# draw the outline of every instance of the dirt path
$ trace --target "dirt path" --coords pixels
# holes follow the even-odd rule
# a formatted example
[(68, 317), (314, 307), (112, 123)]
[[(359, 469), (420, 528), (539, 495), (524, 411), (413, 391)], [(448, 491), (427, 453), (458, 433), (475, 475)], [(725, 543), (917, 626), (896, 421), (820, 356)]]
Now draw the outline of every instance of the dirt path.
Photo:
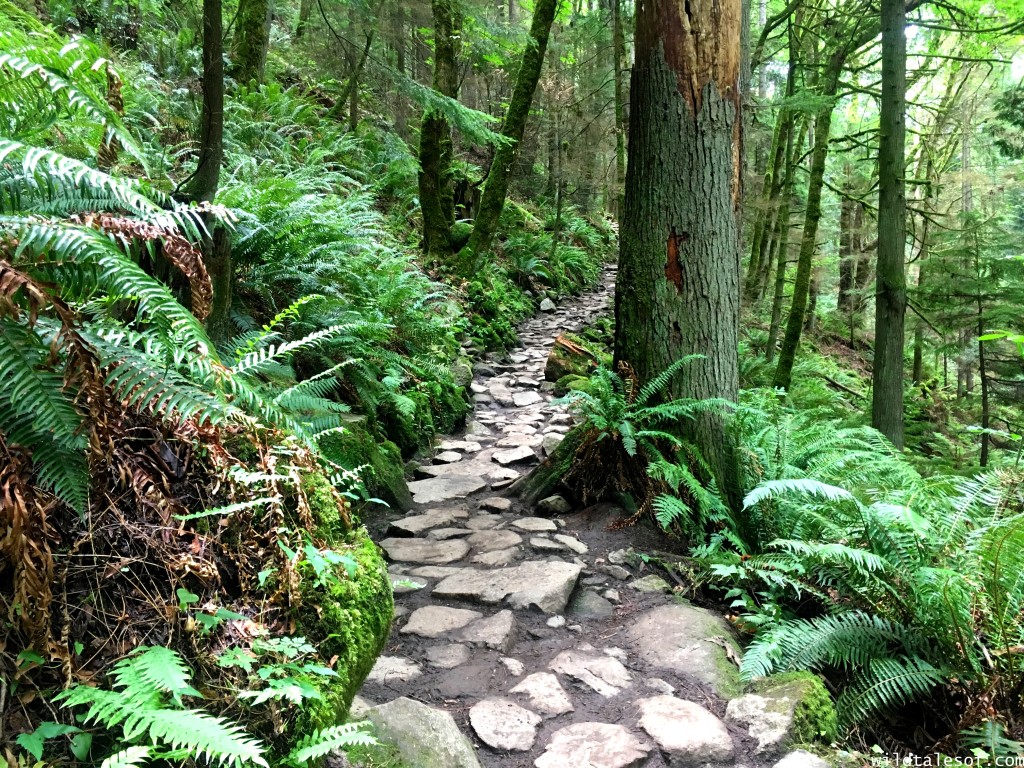
[[(544, 366), (551, 344), (560, 331), (577, 330), (610, 306), (614, 272), (607, 270), (599, 290), (528, 320), (521, 329), (522, 346), (502, 362), (489, 361), (475, 365), (476, 412), (465, 434), (442, 440), (431, 465), (421, 467), (410, 487), (417, 505), (405, 516), (394, 515), (377, 538), (388, 556), (396, 583), (396, 618), (389, 643), (362, 690), (356, 708), (377, 706), (404, 697), (450, 713), (483, 767), (568, 768), (685, 765), (772, 765), (778, 756), (761, 750), (746, 725), (726, 716), (727, 700), (740, 694), (729, 627), (721, 617), (677, 601), (629, 549), (639, 529), (609, 532), (605, 526), (621, 512), (605, 504), (582, 513), (550, 503), (543, 511), (527, 509), (501, 491), (537, 463), (571, 426), (571, 418), (542, 384)], [(375, 721), (411, 717), (397, 705), (387, 705)], [(473, 765), (472, 756), (453, 753), (437, 765)], [(424, 757), (416, 768), (432, 764)]]

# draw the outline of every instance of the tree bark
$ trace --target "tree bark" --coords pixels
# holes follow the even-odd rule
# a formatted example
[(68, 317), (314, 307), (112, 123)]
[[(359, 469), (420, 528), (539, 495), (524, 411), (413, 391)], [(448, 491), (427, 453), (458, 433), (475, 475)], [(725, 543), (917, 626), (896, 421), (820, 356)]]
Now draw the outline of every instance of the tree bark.
[(875, 347), (872, 378), (872, 425), (888, 437), (898, 449), (904, 444), (903, 363), (904, 341), (904, 320), (906, 305), (905, 250), (906, 230), (905, 170), (906, 20), (904, 0), (882, 0), (882, 73), (879, 154), (879, 189), (878, 250), (875, 301)]
[(273, 8), (270, 0), (240, 0), (232, 49), (234, 78), (245, 85), (251, 81), (263, 82), (269, 46), (270, 30)]
[[(203, 0), (203, 74), (202, 83), (203, 97), (200, 134), (200, 145), (197, 167), (187, 187), (187, 197), (196, 202), (212, 202), (217, 194), (223, 157), (224, 107), (223, 31), (221, 0)], [(207, 331), (214, 341), (225, 341), (229, 334), (229, 317), (233, 276), (229, 236), (223, 228), (213, 228), (213, 217), (207, 217), (207, 224), (213, 231), (203, 244), (204, 261), (211, 278), (214, 297), (211, 311), (206, 321)]]
[[(615, 359), (630, 364), (643, 382), (651, 379), (685, 354), (701, 354), (705, 357), (684, 368), (669, 386), (670, 396), (735, 400), (739, 389), (737, 353), (740, 279), (739, 226), (741, 108), (739, 91), (741, 0), (654, 0), (637, 5), (635, 59), (630, 88), (630, 137), (616, 302)], [(702, 451), (727, 502), (739, 512), (742, 492), (736, 448), (726, 429), (724, 414), (710, 414), (683, 430)]]
[(460, 253), (460, 262), (465, 272), (471, 270), (473, 265), (490, 247), (506, 198), (511, 170), (517, 158), (537, 84), (539, 80), (552, 24), (557, 10), (558, 0), (537, 0), (531, 25), (530, 36), (523, 54), (511, 100), (502, 127), (502, 134), (508, 141), (497, 147), (485, 184), (478, 213), (469, 241)]
[[(420, 170), (418, 179), (420, 202), (423, 219), (423, 238), (425, 250), (430, 258), (441, 263), (449, 262), (453, 254), (451, 231), (454, 221), (454, 187), (451, 172), (451, 163), (453, 151), (451, 126), (440, 111), (430, 111), (424, 117), (421, 125), (419, 154)], [(432, 87), (440, 93), (453, 99), (458, 97), (458, 48), (457, 37), (460, 26), (460, 15), (456, 0), (432, 0), (434, 24), (434, 70)]]
[(617, 221), (621, 224), (624, 211), (624, 199), (626, 164), (627, 109), (627, 87), (623, 80), (626, 67), (626, 54), (625, 37), (622, 18), (622, 0), (612, 0), (613, 42), (613, 55), (615, 138), (615, 189), (614, 212)]

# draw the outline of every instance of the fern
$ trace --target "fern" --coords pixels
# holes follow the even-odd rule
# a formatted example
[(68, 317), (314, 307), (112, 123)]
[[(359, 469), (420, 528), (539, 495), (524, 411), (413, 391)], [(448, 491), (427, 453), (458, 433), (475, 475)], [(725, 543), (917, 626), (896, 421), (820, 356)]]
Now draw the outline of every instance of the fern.
[(369, 724), (365, 722), (354, 722), (331, 727), (320, 731), (316, 731), (303, 737), (285, 759), (288, 764), (301, 766), (326, 755), (333, 751), (356, 745), (373, 745), (377, 743), (376, 739), (364, 730)]
[(131, 746), (112, 755), (104, 759), (99, 768), (140, 768), (149, 760), (151, 748), (142, 746)]

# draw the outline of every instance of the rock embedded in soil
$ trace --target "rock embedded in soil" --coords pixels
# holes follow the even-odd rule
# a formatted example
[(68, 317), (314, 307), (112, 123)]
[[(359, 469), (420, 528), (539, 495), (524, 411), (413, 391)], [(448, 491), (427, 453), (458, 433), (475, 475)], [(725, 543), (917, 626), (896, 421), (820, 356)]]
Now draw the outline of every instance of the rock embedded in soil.
[(428, 531), (427, 538), (433, 540), (445, 540), (464, 537), (471, 535), (473, 531), (469, 529), (461, 528), (441, 528)]
[(563, 440), (564, 436), (557, 432), (547, 432), (542, 437), (540, 446), (543, 452), (546, 456), (550, 456), (556, 450)]
[(483, 552), (472, 557), (470, 563), (482, 565), (489, 567), (503, 567), (511, 564), (517, 560), (523, 552), (519, 547), (509, 547), (511, 548)]
[(777, 762), (776, 762), (772, 768), (830, 768), (830, 763), (818, 756), (805, 750), (796, 750), (789, 753)]
[(479, 509), (497, 512), (508, 512), (512, 506), (512, 501), (507, 498), (498, 496), (496, 497), (489, 497), (482, 500), (479, 505)]
[(427, 605), (414, 611), (404, 627), (400, 630), (400, 634), (414, 634), (422, 637), (431, 638), (447, 635), (456, 629), (460, 629), (481, 618), (482, 614), (476, 611), (432, 605)]
[(461, 461), (463, 457), (461, 453), (454, 451), (443, 451), (433, 456), (433, 462), (436, 464), (449, 464)]
[(582, 618), (604, 618), (614, 614), (614, 607), (610, 602), (593, 591), (584, 589), (578, 592), (576, 596), (572, 601), (569, 610), (571, 615)]
[(487, 483), (482, 477), (469, 475), (453, 475), (445, 477), (436, 477), (410, 482), (408, 486), (414, 502), (422, 504), (437, 503), (455, 499), (459, 499), (486, 487)]
[(489, 698), (474, 704), (469, 711), (469, 720), (478, 737), (486, 744), (494, 749), (521, 752), (527, 751), (532, 747), (536, 736), (537, 726), (543, 718), (534, 713), (505, 698)]
[(505, 601), (514, 609), (525, 609), (535, 607), (544, 613), (555, 614), (563, 611), (575, 586), (582, 569), (579, 565), (561, 562), (528, 561), (515, 566), (495, 571), (466, 568), (444, 579), (435, 586), (432, 594), (437, 597), (447, 597), (465, 599), (487, 604), (495, 604)]
[(454, 643), (448, 645), (428, 647), (425, 652), (427, 663), (431, 666), (443, 669), (451, 669), (469, 661), (471, 657), (471, 650), (463, 645)]
[(406, 764), (418, 768), (481, 768), (476, 752), (468, 738), (461, 733), (454, 719), (449, 713), (433, 708), (414, 700), (403, 697), (372, 709), (365, 714), (375, 727), (376, 734), (381, 741), (395, 746)]
[(496, 452), (491, 456), (493, 460), (502, 465), (507, 465), (536, 460), (536, 456), (532, 448), (525, 446), (518, 447)]
[(555, 303), (549, 298), (544, 298), (539, 305), (539, 310), (546, 313), (553, 312), (556, 308)]
[(566, 650), (557, 655), (549, 665), (550, 669), (579, 681), (603, 697), (610, 699), (632, 684), (632, 677), (626, 668), (617, 660), (605, 655), (590, 654), (577, 650)]
[(512, 521), (511, 526), (527, 532), (533, 532), (537, 533), (544, 532), (553, 532), (558, 530), (557, 526), (551, 519), (536, 517), (522, 517)]
[(428, 565), (441, 565), (461, 560), (470, 552), (470, 545), (461, 539), (438, 541), (423, 539), (397, 538), (389, 538), (381, 541), (380, 545), (384, 550), (390, 560), (407, 563), (416, 563)]
[(509, 691), (524, 695), (528, 700), (532, 709), (549, 718), (574, 711), (573, 703), (555, 675), (548, 672), (532, 673)]
[(460, 639), (473, 645), (480, 645), (506, 654), (514, 645), (517, 626), (514, 616), (510, 610), (503, 610), (492, 616), (480, 620), (464, 628), (458, 635)]
[(509, 674), (516, 678), (525, 672), (525, 665), (520, 661), (516, 659), (508, 657), (501, 657), (499, 660), (502, 665), (508, 670)]
[(522, 537), (513, 531), (503, 530), (482, 530), (474, 533), (466, 539), (468, 544), (479, 551), (484, 552), (515, 547), (522, 543)]
[(503, 519), (499, 515), (487, 514), (482, 514), (474, 517), (465, 523), (466, 527), (475, 531), (479, 531), (492, 529), (501, 523)]
[(468, 513), (456, 508), (448, 510), (430, 510), (422, 514), (407, 516), (391, 522), (388, 530), (389, 534), (401, 537), (416, 536), (430, 529), (453, 524), (459, 519), (467, 517)]
[(537, 509), (541, 512), (548, 515), (555, 515), (566, 514), (572, 510), (571, 504), (560, 495), (554, 495), (545, 498), (538, 502)]
[(407, 682), (420, 676), (423, 672), (416, 663), (405, 658), (382, 655), (378, 657), (366, 680), (370, 682), (386, 685), (398, 682)]
[(544, 398), (537, 392), (532, 390), (516, 392), (512, 395), (513, 404), (517, 407), (523, 407), (543, 402)]
[(644, 577), (634, 580), (627, 585), (640, 592), (649, 593), (655, 593), (659, 592), (668, 594), (672, 592), (672, 588), (667, 581), (656, 575), (651, 574)]
[(587, 546), (577, 538), (562, 534), (555, 534), (552, 538), (556, 541), (564, 545), (566, 548), (579, 555), (585, 554), (590, 550)]
[(686, 768), (714, 763), (731, 762), (734, 756), (734, 748), (731, 737), (724, 723), (698, 704), (671, 696), (663, 695), (640, 700), (636, 703), (641, 715), (639, 724), (657, 744), (673, 768)]
[(613, 724), (594, 722), (584, 722), (564, 727), (553, 734), (543, 754), (534, 763), (535, 768), (639, 768), (653, 749), (652, 745), (642, 741), (625, 727)]

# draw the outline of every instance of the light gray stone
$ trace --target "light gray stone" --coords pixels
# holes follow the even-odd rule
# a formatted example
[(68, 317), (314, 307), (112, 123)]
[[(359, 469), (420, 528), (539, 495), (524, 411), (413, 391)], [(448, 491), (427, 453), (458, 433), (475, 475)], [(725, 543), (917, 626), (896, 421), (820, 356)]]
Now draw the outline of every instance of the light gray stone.
[(666, 681), (660, 678), (649, 678), (644, 681), (644, 685), (648, 688), (662, 695), (672, 695), (675, 691), (675, 687), (670, 684)]
[(556, 515), (565, 514), (571, 511), (572, 507), (566, 499), (559, 495), (553, 495), (539, 501), (537, 505), (538, 510), (548, 515)]
[(469, 720), (478, 737), (486, 744), (494, 749), (521, 752), (528, 751), (533, 745), (536, 735), (537, 727), (542, 718), (535, 713), (520, 706), (511, 700), (503, 698), (489, 698), (474, 704), (469, 711)]
[(474, 533), (466, 540), (469, 545), (482, 552), (504, 549), (517, 546), (522, 543), (522, 537), (513, 531), (505, 530), (481, 530)]
[(610, 552), (607, 556), (607, 561), (613, 565), (622, 565), (629, 564), (635, 555), (633, 548), (624, 548)]
[(616, 659), (603, 655), (586, 653), (578, 650), (567, 650), (557, 655), (548, 666), (551, 670), (568, 676), (586, 685), (605, 698), (613, 697), (632, 684), (632, 677), (626, 668)]
[(734, 756), (734, 748), (731, 737), (724, 723), (713, 714), (697, 704), (670, 696), (657, 696), (636, 701), (641, 716), (639, 724), (655, 741), (673, 768), (686, 768), (714, 763), (731, 762)]
[(539, 672), (531, 674), (510, 690), (510, 692), (522, 694), (528, 698), (531, 707), (546, 718), (550, 718), (566, 713), (574, 711), (574, 707), (569, 696), (559, 682), (556, 676), (548, 672)]
[(454, 643), (440, 646), (432, 646), (426, 649), (426, 654), (427, 663), (431, 666), (443, 669), (452, 669), (469, 661), (471, 657), (470, 649), (463, 645)]
[(550, 456), (556, 450), (563, 440), (564, 436), (557, 432), (547, 432), (542, 436), (541, 445), (541, 449), (546, 456)]
[(462, 628), (481, 618), (482, 614), (476, 611), (432, 605), (428, 605), (415, 610), (404, 627), (400, 630), (400, 634), (413, 634), (428, 638), (434, 638), (448, 634), (454, 630)]
[(414, 502), (422, 504), (436, 503), (464, 497), (486, 487), (487, 483), (482, 477), (467, 474), (432, 478), (410, 482), (408, 486)]
[(539, 309), (542, 312), (553, 312), (556, 308), (555, 303), (549, 298), (545, 298), (540, 302)]
[(472, 563), (482, 565), (489, 567), (502, 567), (510, 564), (516, 561), (522, 553), (522, 549), (518, 547), (512, 547), (505, 549), (483, 552), (473, 556), (470, 561)]
[(458, 638), (473, 645), (481, 645), (506, 654), (514, 644), (517, 625), (511, 610), (503, 610), (494, 615), (477, 621), (461, 630)]
[(805, 750), (795, 750), (786, 755), (774, 764), (773, 768), (829, 768), (830, 764), (824, 759)]
[(420, 676), (423, 672), (415, 662), (401, 657), (383, 656), (378, 657), (366, 680), (371, 682), (385, 685), (389, 683), (400, 682), (407, 682)]
[(495, 604), (505, 601), (514, 609), (523, 609), (535, 607), (545, 613), (553, 614), (563, 612), (582, 569), (579, 565), (561, 562), (527, 561), (516, 566), (494, 571), (467, 568), (442, 580), (433, 590), (434, 596), (468, 599), (487, 604)]
[(648, 575), (630, 582), (628, 586), (638, 591), (646, 593), (672, 593), (672, 587), (665, 580), (658, 576), (653, 574)]
[(514, 432), (496, 442), (495, 446), (501, 448), (525, 447), (534, 448), (538, 447), (542, 445), (543, 439), (540, 435), (532, 434), (525, 434)]
[(511, 523), (512, 526), (524, 531), (531, 532), (550, 532), (558, 530), (557, 525), (551, 520), (545, 518), (535, 517), (523, 517), (515, 519)]
[(462, 559), (470, 552), (470, 546), (463, 540), (434, 541), (423, 539), (390, 538), (382, 540), (380, 544), (390, 560), (413, 563), (442, 565)]
[(458, 519), (467, 515), (459, 513), (459, 509), (451, 510), (431, 510), (421, 514), (404, 517), (391, 522), (388, 531), (390, 535), (402, 537), (415, 536), (431, 529), (451, 525)]
[(450, 714), (410, 699), (403, 697), (368, 711), (366, 716), (374, 724), (379, 740), (396, 746), (406, 764), (418, 768), (482, 768), (471, 743), (461, 732)]
[(561, 544), (543, 536), (535, 536), (530, 538), (529, 542), (530, 546), (539, 551), (544, 552), (554, 552), (565, 551), (566, 548)]
[(413, 568), (410, 572), (411, 575), (423, 578), (436, 578), (441, 579), (456, 573), (460, 572), (461, 568), (449, 566), (422, 566), (417, 568)]
[(518, 479), (522, 473), (509, 467), (493, 467), (489, 469), (488, 476), (495, 480), (506, 480), (510, 481)]
[(513, 393), (512, 398), (513, 402), (516, 407), (524, 407), (538, 403), (543, 402), (544, 398), (537, 392), (533, 390), (526, 390)]
[(622, 725), (593, 722), (584, 722), (564, 727), (553, 734), (544, 752), (534, 763), (535, 768), (640, 768), (654, 747), (641, 740)]
[(613, 577), (621, 581), (627, 579), (632, 575), (630, 571), (623, 567), (618, 565), (602, 565), (597, 567), (597, 570), (602, 573)]
[(442, 440), (438, 447), (443, 451), (475, 452), (481, 450), (481, 444), (475, 441), (457, 440)]
[(521, 463), (529, 461), (535, 461), (537, 457), (532, 449), (527, 446), (518, 447), (495, 452), (492, 456), (493, 460), (502, 465), (507, 465)]
[(525, 665), (520, 661), (516, 659), (508, 657), (502, 657), (498, 660), (508, 671), (513, 677), (517, 677), (523, 674), (525, 670)]
[[(790, 679), (769, 677), (759, 681), (756, 693), (749, 693), (729, 701), (726, 711), (725, 721), (746, 731), (757, 744), (756, 749), (757, 754), (775, 756), (781, 753), (787, 746), (800, 738), (792, 733), (797, 709), (804, 701), (826, 695), (820, 683), (812, 677)], [(815, 702), (814, 707), (820, 712), (820, 705)]]
[(739, 659), (739, 650), (732, 636), (732, 628), (719, 614), (683, 603), (674, 603), (654, 608), (637, 618), (627, 631), (627, 638), (635, 647), (637, 653), (649, 664), (657, 668), (687, 675), (709, 685), (723, 698), (734, 698), (742, 693), (738, 670), (732, 659)]
[(463, 458), (462, 454), (456, 451), (443, 451), (433, 456), (433, 462), (437, 464), (452, 464), (461, 461)]
[(546, 622), (546, 626), (553, 628), (560, 628), (566, 626), (566, 621), (565, 617), (560, 615), (556, 615), (549, 618)]
[(447, 528), (434, 529), (427, 532), (427, 538), (431, 540), (445, 540), (464, 537), (468, 536), (472, 534), (472, 530), (464, 528)]
[(607, 600), (612, 603), (617, 604), (621, 602), (621, 598), (620, 594), (618, 590), (612, 589), (606, 589), (601, 593), (603, 597)]
[(569, 611), (571, 615), (584, 618), (604, 618), (614, 614), (614, 606), (607, 600), (589, 589), (585, 589), (578, 592), (576, 596), (572, 601)]
[(555, 541), (557, 541), (576, 554), (582, 555), (588, 553), (588, 546), (578, 539), (574, 537), (562, 534), (557, 534), (552, 537)]
[(489, 497), (482, 500), (479, 505), (480, 509), (496, 512), (508, 512), (512, 506), (512, 501), (504, 497), (497, 496), (495, 497)]
[(466, 523), (466, 527), (476, 531), (492, 529), (496, 526), (502, 523), (502, 519), (499, 515), (489, 514), (481, 514), (472, 518)]

